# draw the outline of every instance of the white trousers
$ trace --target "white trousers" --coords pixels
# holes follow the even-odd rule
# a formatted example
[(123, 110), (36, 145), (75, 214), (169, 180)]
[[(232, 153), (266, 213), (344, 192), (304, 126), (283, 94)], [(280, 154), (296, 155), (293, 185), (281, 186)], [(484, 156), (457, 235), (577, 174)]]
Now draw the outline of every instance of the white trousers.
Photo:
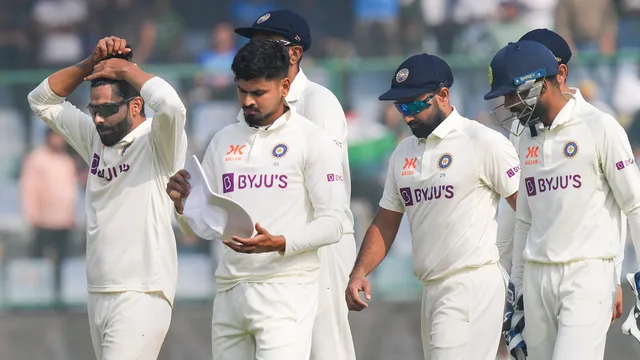
[(569, 359), (592, 360), (602, 360), (604, 356), (606, 336), (611, 320), (613, 303), (616, 291), (615, 266), (613, 260), (584, 260), (563, 264), (543, 264), (527, 262), (524, 269), (523, 288), (525, 319), (525, 327), (523, 335), (528, 351), (528, 360), (564, 360)]
[(88, 312), (91, 338), (97, 360), (157, 360), (160, 351), (171, 322), (172, 308), (161, 292), (146, 293), (131, 291), (126, 292), (104, 293), (89, 293), (88, 300)]
[(465, 270), (442, 279), (425, 283), (422, 301), (422, 341), (425, 360), (495, 360), (501, 338), (501, 332), (506, 289), (502, 275), (497, 264), (493, 264), (474, 269)]
[(343, 235), (339, 243), (319, 248), (319, 256), (321, 261), (319, 281), (319, 298), (318, 309), (314, 324), (311, 353), (311, 360), (355, 360), (355, 350), (348, 318), (349, 311), (345, 299), (345, 292), (349, 278), (349, 274), (353, 267), (356, 256), (356, 246), (354, 234)]
[(310, 355), (312, 331), (318, 303), (318, 284), (248, 283), (240, 283), (229, 290), (216, 294), (213, 305), (212, 334), (212, 346), (213, 360), (307, 360)]

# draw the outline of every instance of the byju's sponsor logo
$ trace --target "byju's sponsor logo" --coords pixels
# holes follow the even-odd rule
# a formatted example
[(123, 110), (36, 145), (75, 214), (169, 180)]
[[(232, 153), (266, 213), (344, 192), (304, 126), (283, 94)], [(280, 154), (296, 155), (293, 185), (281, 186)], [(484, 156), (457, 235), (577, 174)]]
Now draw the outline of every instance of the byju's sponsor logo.
[(343, 182), (344, 180), (343, 176), (339, 174), (327, 174), (327, 181), (330, 182)]
[(534, 196), (540, 193), (569, 189), (578, 189), (582, 187), (581, 175), (577, 174), (572, 175), (567, 175), (543, 178), (528, 177), (524, 179), (526, 190), (528, 196)]
[(259, 189), (276, 188), (285, 189), (288, 185), (288, 179), (287, 175), (269, 174), (246, 174), (224, 173), (222, 177), (223, 193), (227, 193), (247, 189)]
[(101, 157), (95, 152), (93, 155), (91, 166), (90, 173), (109, 182), (115, 179), (120, 175), (130, 170), (130, 166), (126, 163), (115, 166), (110, 167), (101, 169), (99, 167)]
[(512, 168), (508, 170), (507, 169), (506, 175), (507, 173), (508, 178), (512, 178), (513, 177), (519, 172), (521, 168), (520, 165), (516, 165), (518, 166)]
[(438, 186), (433, 186), (426, 188), (411, 189), (410, 187), (404, 187), (399, 189), (400, 194), (404, 202), (405, 206), (412, 206), (419, 203), (437, 200), (442, 198), (447, 199), (452, 199), (454, 196), (454, 185), (440, 185)]
[(621, 170), (628, 166), (632, 165), (636, 162), (635, 161), (634, 159), (626, 159), (628, 160), (620, 161), (616, 162), (616, 168), (617, 170)]

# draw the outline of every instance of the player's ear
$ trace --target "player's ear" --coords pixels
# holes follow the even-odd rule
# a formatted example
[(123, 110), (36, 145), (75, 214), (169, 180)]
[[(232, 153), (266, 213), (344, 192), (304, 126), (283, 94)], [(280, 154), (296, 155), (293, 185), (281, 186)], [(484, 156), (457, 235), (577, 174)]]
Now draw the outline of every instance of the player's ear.
[(289, 49), (290, 65), (293, 66), (297, 64), (300, 60), (302, 57), (303, 50), (301, 46), (291, 46)]
[(439, 90), (439, 91), (436, 96), (438, 102), (441, 106), (446, 105), (449, 103), (449, 98), (450, 94), (449, 89), (450, 88), (444, 87)]
[(280, 80), (280, 87), (282, 94), (283, 98), (287, 96), (290, 89), (291, 83), (290, 79), (287, 77), (286, 77)]
[(561, 84), (561, 85), (566, 83), (566, 81), (568, 73), (568, 67), (564, 64), (560, 64), (558, 68), (558, 73), (556, 76), (556, 78), (559, 84)]
[(144, 106), (144, 103), (142, 97), (138, 96), (131, 100), (130, 104), (129, 104), (131, 116), (137, 116), (141, 114)]

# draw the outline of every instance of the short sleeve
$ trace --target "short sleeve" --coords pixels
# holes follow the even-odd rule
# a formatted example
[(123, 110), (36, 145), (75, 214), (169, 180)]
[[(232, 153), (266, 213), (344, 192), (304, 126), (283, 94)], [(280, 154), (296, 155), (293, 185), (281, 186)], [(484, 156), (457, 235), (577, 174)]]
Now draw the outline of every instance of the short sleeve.
[(390, 158), (382, 198), (379, 203), (379, 207), (400, 213), (404, 213), (405, 209), (402, 197), (407, 196), (409, 200), (411, 197), (410, 193), (406, 194), (400, 194), (404, 189), (398, 189), (396, 184), (394, 166), (396, 154), (395, 151)]
[(476, 146), (476, 155), (478, 159), (479, 175), (482, 182), (497, 193), (506, 198), (512, 195), (518, 191), (520, 175), (520, 162), (516, 151), (512, 143), (507, 138), (492, 130), (488, 130), (479, 146)]

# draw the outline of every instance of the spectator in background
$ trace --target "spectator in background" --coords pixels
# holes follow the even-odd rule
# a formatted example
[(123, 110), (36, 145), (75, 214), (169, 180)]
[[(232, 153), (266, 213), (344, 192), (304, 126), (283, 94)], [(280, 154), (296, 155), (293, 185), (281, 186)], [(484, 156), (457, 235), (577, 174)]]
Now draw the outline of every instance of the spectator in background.
[[(233, 0), (230, 9), (230, 18), (234, 19), (235, 25), (240, 25), (254, 22), (256, 18), (262, 14), (266, 13), (275, 8), (279, 7), (278, 1), (268, 0)], [(241, 42), (243, 44), (248, 40), (242, 39)]]
[(398, 19), (400, 12), (399, 0), (354, 0), (353, 4), (355, 11), (355, 29), (354, 36), (358, 54), (363, 57), (378, 56), (399, 56), (401, 48), (400, 37), (398, 33), (399, 26)]
[(130, 39), (131, 43), (136, 49), (134, 56), (134, 61), (140, 64), (145, 63), (151, 54), (154, 46), (156, 35), (156, 29), (153, 14), (149, 10), (154, 5), (154, 0), (90, 0), (91, 14), (99, 14), (99, 20), (91, 22), (89, 27), (93, 36), (86, 40), (90, 51), (95, 44), (102, 38), (108, 35), (111, 35), (126, 39)]
[(619, 14), (619, 22), (617, 46), (619, 50), (637, 49), (640, 48), (640, 41), (638, 41), (638, 36), (640, 33), (640, 0), (614, 0)]
[[(603, 56), (610, 56), (616, 51), (616, 41), (618, 30), (618, 19), (612, 0), (558, 0), (558, 5), (555, 12), (556, 20), (556, 32), (566, 40), (575, 56), (581, 52), (599, 53)], [(599, 88), (611, 88), (613, 79), (611, 68), (601, 63), (597, 65), (588, 65), (576, 67), (576, 73), (579, 80), (593, 79)], [(599, 99), (608, 103), (612, 101), (609, 90), (599, 94)]]
[(66, 257), (66, 253), (72, 232), (75, 226), (78, 189), (78, 178), (74, 159), (67, 151), (67, 144), (61, 136), (47, 128), (45, 144), (31, 152), (25, 160), (20, 178), (20, 191), (23, 215), (34, 230), (33, 251), (32, 255), (39, 258), (46, 257), (53, 261), (55, 268), (55, 284), (56, 298), (60, 300), (60, 271), (62, 260)]
[(233, 73), (229, 71), (236, 52), (234, 27), (230, 23), (224, 22), (216, 25), (212, 32), (211, 43), (211, 48), (203, 52), (199, 57), (198, 62), (203, 68), (204, 74), (195, 79), (195, 84), (197, 88), (205, 87), (209, 94), (205, 97), (209, 99), (220, 98), (234, 99), (236, 95), (236, 90)]
[(578, 85), (580, 92), (585, 100), (590, 103), (598, 109), (603, 112), (609, 114), (618, 120), (618, 115), (616, 111), (610, 106), (607, 103), (597, 100), (598, 88), (594, 82), (590, 80), (582, 80)]
[(157, 63), (177, 63), (185, 60), (183, 57), (184, 54), (182, 45), (186, 31), (187, 25), (174, 8), (172, 7), (171, 0), (154, 0), (154, 16), (152, 21), (148, 22), (147, 26), (143, 29), (145, 37), (149, 39), (153, 44), (149, 52), (148, 62)]
[(14, 69), (24, 67), (28, 62), (28, 52), (30, 43), (27, 30), (27, 22), (25, 18), (17, 5), (18, 1), (15, 0), (11, 1), (5, 0), (0, 3), (0, 69)]
[(85, 26), (88, 14), (86, 1), (82, 0), (37, 0), (32, 9), (32, 14), (36, 31), (38, 35), (38, 61), (40, 66), (51, 67), (65, 66), (79, 61), (84, 56), (83, 39), (82, 34)]

